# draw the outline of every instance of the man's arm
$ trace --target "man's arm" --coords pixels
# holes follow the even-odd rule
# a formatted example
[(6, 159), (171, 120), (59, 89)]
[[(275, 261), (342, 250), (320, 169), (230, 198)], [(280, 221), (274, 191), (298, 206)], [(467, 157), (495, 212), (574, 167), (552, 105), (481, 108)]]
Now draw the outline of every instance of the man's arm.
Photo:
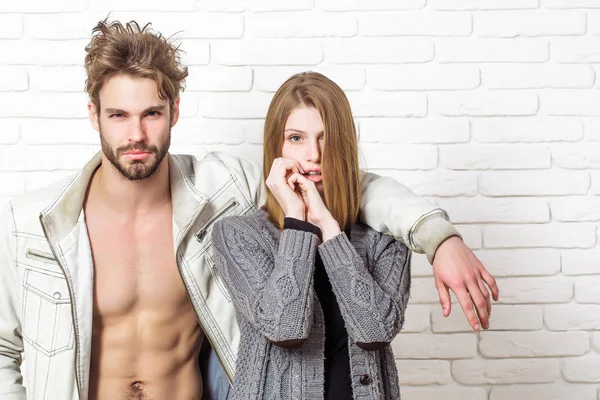
[[(449, 289), (454, 292), (471, 326), (476, 329), (489, 327), (489, 314), (491, 310), (490, 287), (493, 299), (498, 300), (499, 292), (495, 280), (461, 239), (459, 234), (450, 222), (444, 210), (437, 208), (424, 198), (419, 196), (394, 179), (370, 173), (363, 173), (361, 181), (362, 190), (360, 219), (365, 223), (381, 233), (390, 234), (402, 241), (414, 252), (426, 254), (433, 267), (434, 276), (444, 314), (449, 315), (451, 308)], [(218, 152), (218, 157), (240, 178), (240, 182), (255, 205), (260, 207), (265, 201), (265, 190), (261, 167), (255, 163)]]
[(18, 315), (19, 306), (18, 289), (20, 285), (18, 281), (16, 267), (14, 262), (16, 255), (15, 225), (11, 206), (9, 204), (0, 215), (0, 294), (0, 342), (0, 398), (8, 400), (22, 400), (26, 398), (25, 389), (22, 383), (22, 377), (20, 369), (23, 346), (20, 321)]

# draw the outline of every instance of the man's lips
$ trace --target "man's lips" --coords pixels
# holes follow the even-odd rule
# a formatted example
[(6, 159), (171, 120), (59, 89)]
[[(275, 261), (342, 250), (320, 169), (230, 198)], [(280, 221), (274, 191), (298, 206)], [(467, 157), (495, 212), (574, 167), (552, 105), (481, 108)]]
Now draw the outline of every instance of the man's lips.
[(124, 153), (124, 156), (130, 159), (131, 160), (140, 160), (144, 159), (149, 156), (152, 152), (143, 151), (131, 150), (133, 151), (128, 151)]

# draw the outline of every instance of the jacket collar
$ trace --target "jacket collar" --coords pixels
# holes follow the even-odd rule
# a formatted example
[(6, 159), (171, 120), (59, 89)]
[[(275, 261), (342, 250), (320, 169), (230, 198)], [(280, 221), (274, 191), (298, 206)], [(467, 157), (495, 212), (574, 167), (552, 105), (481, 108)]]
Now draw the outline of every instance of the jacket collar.
[[(52, 243), (58, 243), (68, 236), (76, 227), (81, 216), (84, 201), (91, 178), (96, 169), (101, 165), (102, 153), (98, 152), (80, 171), (71, 178), (60, 193), (40, 215), (40, 219), (48, 240)], [(195, 187), (193, 183), (194, 173), (193, 163), (183, 161), (178, 163), (177, 156), (168, 155), (169, 174), (174, 223), (179, 232), (177, 237), (180, 241), (187, 233), (208, 200)]]

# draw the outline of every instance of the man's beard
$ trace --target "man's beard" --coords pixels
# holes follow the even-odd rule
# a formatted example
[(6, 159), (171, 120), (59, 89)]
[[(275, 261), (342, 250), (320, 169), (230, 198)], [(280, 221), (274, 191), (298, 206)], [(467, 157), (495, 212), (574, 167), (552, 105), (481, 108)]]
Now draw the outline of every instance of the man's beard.
[[(120, 147), (115, 150), (105, 140), (100, 127), (100, 132), (101, 146), (103, 153), (111, 163), (123, 176), (129, 180), (142, 180), (148, 178), (153, 175), (166, 155), (170, 146), (170, 139), (171, 135), (170, 128), (166, 140), (158, 147), (154, 146), (150, 146), (142, 142)], [(120, 157), (125, 153), (133, 150), (151, 153), (145, 160), (133, 160), (129, 165), (125, 165), (119, 162)], [(145, 164), (149, 162), (152, 164)]]

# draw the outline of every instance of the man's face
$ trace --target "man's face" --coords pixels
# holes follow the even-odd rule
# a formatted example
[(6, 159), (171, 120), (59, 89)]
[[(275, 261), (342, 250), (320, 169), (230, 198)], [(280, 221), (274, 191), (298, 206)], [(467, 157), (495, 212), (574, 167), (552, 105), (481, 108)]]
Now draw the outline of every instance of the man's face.
[(139, 180), (148, 178), (156, 171), (167, 153), (170, 145), (171, 128), (177, 121), (179, 113), (179, 99), (174, 103), (173, 110), (169, 110), (169, 101), (160, 99), (156, 82), (150, 79), (133, 77), (121, 74), (113, 77), (106, 81), (99, 94), (100, 111), (96, 109), (91, 102), (88, 106), (90, 113), (90, 119), (94, 128), (99, 131), (103, 154), (120, 173), (129, 180)]

